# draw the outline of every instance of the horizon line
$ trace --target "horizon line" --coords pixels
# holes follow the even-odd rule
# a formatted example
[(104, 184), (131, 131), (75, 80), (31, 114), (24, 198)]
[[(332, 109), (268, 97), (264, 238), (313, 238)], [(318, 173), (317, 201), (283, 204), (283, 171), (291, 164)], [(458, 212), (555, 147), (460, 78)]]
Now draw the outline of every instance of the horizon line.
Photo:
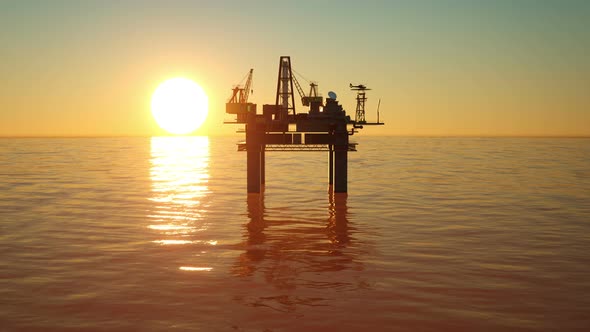
[[(241, 135), (233, 134), (223, 134), (221, 135), (5, 135), (0, 135), (0, 139), (28, 139), (33, 138), (37, 139), (42, 138), (119, 138), (140, 138), (163, 137), (201, 137), (205, 136), (210, 137), (237, 137)], [(368, 134), (362, 136), (375, 137), (396, 137), (401, 138), (405, 137), (410, 138), (590, 138), (590, 135), (459, 135), (437, 135), (398, 135), (394, 134), (384, 135), (372, 135)]]

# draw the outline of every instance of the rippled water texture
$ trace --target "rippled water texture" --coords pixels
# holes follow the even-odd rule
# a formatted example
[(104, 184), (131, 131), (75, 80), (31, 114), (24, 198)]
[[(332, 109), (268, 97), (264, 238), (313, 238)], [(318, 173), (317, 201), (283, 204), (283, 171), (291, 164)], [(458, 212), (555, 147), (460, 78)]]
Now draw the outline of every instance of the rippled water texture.
[(425, 331), (515, 331), (584, 330), (590, 327), (590, 139), (373, 138), (357, 137), (359, 151), (349, 156), (349, 196), (327, 194), (327, 153), (267, 153), (267, 186), (264, 195), (245, 194), (245, 153), (236, 153), (235, 138), (0, 139), (0, 330), (47, 331), (107, 330), (116, 331)]

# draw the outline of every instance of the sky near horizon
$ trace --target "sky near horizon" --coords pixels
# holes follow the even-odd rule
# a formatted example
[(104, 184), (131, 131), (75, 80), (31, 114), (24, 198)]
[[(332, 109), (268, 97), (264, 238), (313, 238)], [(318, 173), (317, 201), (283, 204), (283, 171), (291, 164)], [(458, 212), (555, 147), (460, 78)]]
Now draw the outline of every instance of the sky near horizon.
[[(259, 105), (274, 103), (279, 56), (290, 55), (294, 70), (307, 79), (318, 82), (322, 95), (334, 90), (349, 115), (354, 115), (355, 95), (348, 88), (349, 83), (368, 85), (367, 120), (374, 120), (378, 101), (384, 126), (364, 129), (362, 134), (391, 135), (479, 135), (590, 136), (590, 1), (299, 1), (0, 1), (0, 136), (95, 136), (160, 135), (164, 133), (152, 119), (149, 99), (159, 83), (169, 78), (180, 76), (192, 79), (202, 86), (209, 98), (209, 117), (196, 135), (232, 134), (236, 128), (221, 122), (230, 118), (223, 113), (232, 87), (242, 79), (250, 68), (254, 68), (253, 92), (249, 99)], [(300, 79), (305, 91), (308, 83)]]

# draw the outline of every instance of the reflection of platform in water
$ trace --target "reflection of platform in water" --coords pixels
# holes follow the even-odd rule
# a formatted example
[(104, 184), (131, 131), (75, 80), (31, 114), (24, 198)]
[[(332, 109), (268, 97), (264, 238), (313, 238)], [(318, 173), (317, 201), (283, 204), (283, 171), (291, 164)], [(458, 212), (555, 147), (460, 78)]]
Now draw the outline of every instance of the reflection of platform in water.
[[(350, 85), (351, 89), (357, 93), (357, 103), (355, 119), (351, 119), (339, 103), (335, 92), (329, 92), (326, 100), (318, 94), (317, 84), (311, 83), (310, 95), (305, 95), (292, 72), (290, 57), (282, 56), (280, 60), (275, 104), (265, 104), (262, 108), (262, 114), (257, 114), (257, 105), (247, 101), (252, 79), (252, 69), (249, 74), (244, 88), (234, 87), (232, 96), (226, 106), (226, 113), (237, 116), (235, 121), (224, 123), (244, 124), (246, 141), (238, 143), (238, 151), (247, 151), (247, 193), (260, 193), (265, 182), (265, 152), (270, 151), (324, 151), (329, 153), (329, 184), (333, 191), (339, 193), (347, 193), (348, 161), (348, 152), (357, 151), (357, 143), (349, 142), (349, 137), (367, 125), (384, 125), (379, 120), (379, 111), (377, 107), (377, 122), (369, 122), (365, 119), (366, 91), (370, 89), (363, 85)], [(302, 104), (309, 107), (308, 113), (297, 113), (295, 109), (294, 85), (302, 98)]]
[[(362, 256), (365, 251), (353, 235), (355, 229), (348, 224), (347, 194), (329, 194), (329, 204), (319, 216), (302, 210), (310, 210), (308, 204), (301, 204), (288, 212), (292, 217), (286, 216), (283, 208), (270, 208), (265, 205), (264, 194), (248, 194), (247, 203), (247, 212), (249, 221), (245, 226), (242, 245), (237, 246), (243, 249), (231, 270), (234, 276), (246, 280), (259, 290), (260, 296), (253, 296), (246, 292), (241, 296), (236, 296), (236, 301), (248, 306), (263, 306), (282, 311), (294, 311), (298, 306), (321, 305), (326, 299), (311, 295), (317, 289), (351, 290), (358, 288), (364, 266)], [(283, 295), (276, 297), (277, 292), (290, 291), (300, 289), (297, 296)], [(297, 213), (299, 207), (302, 211)]]

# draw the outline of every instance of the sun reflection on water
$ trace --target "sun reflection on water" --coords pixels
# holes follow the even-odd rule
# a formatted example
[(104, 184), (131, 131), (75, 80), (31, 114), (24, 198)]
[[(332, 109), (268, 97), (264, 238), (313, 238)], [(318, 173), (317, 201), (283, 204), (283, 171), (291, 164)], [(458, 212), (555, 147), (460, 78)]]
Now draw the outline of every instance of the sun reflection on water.
[(180, 270), (187, 271), (210, 271), (213, 269), (210, 267), (194, 267), (186, 266), (182, 266), (178, 269)]
[(148, 199), (154, 203), (153, 209), (148, 215), (151, 224), (146, 227), (160, 232), (165, 238), (153, 242), (163, 245), (169, 245), (190, 244), (195, 242), (191, 236), (208, 228), (202, 219), (208, 205), (203, 200), (209, 192), (208, 184), (209, 176), (209, 140), (207, 136), (202, 137), (152, 137), (151, 142), (151, 167), (150, 174), (152, 182), (152, 195)]

